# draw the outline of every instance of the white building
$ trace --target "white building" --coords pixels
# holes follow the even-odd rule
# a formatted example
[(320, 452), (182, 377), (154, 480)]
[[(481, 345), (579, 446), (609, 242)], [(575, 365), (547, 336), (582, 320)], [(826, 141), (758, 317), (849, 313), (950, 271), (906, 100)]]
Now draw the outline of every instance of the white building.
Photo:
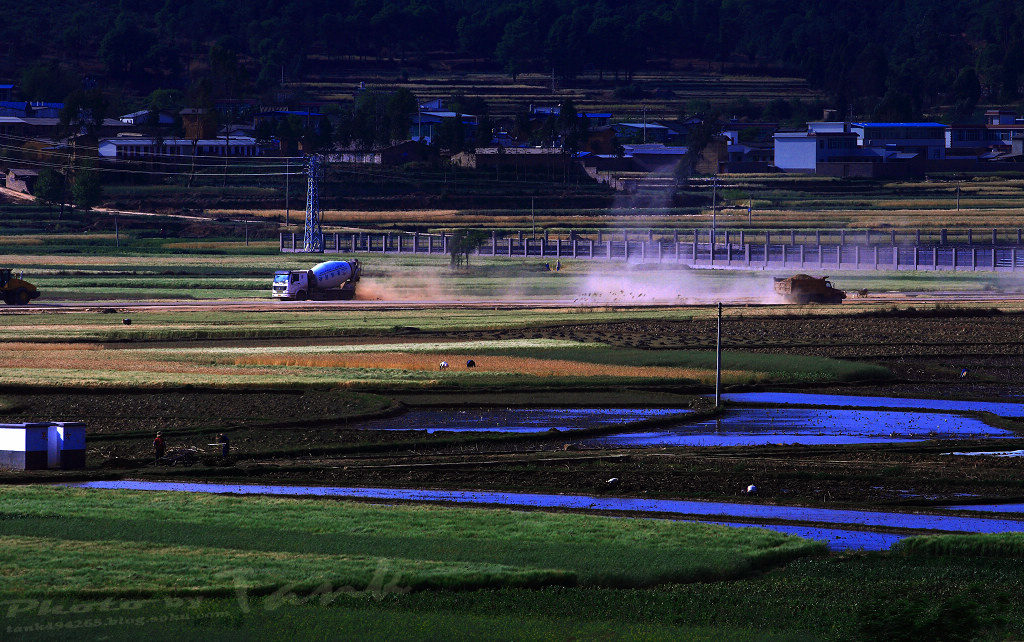
[(832, 161), (857, 155), (857, 135), (851, 132), (786, 132), (774, 134), (774, 165), (783, 171), (815, 173), (818, 163)]
[(120, 136), (115, 138), (103, 139), (99, 141), (99, 154), (100, 158), (137, 159), (159, 156), (193, 156), (249, 157), (260, 155), (260, 149), (255, 139), (250, 137), (237, 137), (194, 140), (179, 138), (168, 138), (158, 141), (151, 137)]

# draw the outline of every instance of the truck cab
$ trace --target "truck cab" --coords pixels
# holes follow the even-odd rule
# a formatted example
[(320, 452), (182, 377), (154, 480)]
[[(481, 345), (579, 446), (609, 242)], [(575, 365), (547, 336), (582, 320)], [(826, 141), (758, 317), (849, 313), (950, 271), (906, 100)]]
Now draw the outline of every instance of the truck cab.
[(295, 271), (275, 271), (272, 292), (272, 297), (286, 299), (306, 299), (309, 295), (309, 272), (305, 270), (299, 270)]

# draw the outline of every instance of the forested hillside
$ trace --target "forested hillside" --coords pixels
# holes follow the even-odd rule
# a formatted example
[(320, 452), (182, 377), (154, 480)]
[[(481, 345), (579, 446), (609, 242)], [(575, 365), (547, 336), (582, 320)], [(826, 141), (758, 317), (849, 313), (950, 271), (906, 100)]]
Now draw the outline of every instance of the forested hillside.
[[(712, 0), (619, 0), (123, 0), (119, 3), (53, 0), (19, 4), (0, 23), (0, 76), (20, 80), (40, 59), (59, 60), (68, 71), (98, 75), (108, 83), (140, 91), (172, 86), (186, 88), (193, 63), (242, 69), (247, 91), (270, 89), (283, 78), (301, 81), (312, 60), (333, 59), (344, 64), (379, 61), (410, 69), (458, 57), (512, 75), (528, 71), (552, 72), (569, 86), (583, 74), (628, 80), (633, 72), (681, 58), (751, 62), (790, 69), (830, 95), (836, 105), (870, 113), (881, 103), (889, 113), (916, 113), (939, 104), (959, 105), (964, 114), (978, 99), (1008, 103), (1020, 99), (1024, 56), (1024, 4), (1002, 0)], [(53, 87), (53, 74), (41, 82), (22, 82), (31, 98), (60, 97), (65, 88)]]

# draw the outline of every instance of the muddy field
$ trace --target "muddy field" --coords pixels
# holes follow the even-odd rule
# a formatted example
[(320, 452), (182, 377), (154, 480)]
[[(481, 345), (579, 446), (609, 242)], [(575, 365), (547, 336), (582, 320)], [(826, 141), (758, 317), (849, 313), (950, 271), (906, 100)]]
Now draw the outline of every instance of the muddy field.
[[(348, 391), (300, 390), (221, 392), (209, 390), (124, 391), (0, 390), (2, 421), (39, 420), (41, 415), (86, 421), (90, 431), (89, 470), (74, 476), (237, 480), (311, 484), (592, 493), (606, 493), (605, 479), (620, 478), (613, 492), (624, 496), (734, 498), (752, 482), (760, 488), (759, 500), (826, 505), (921, 504), (968, 499), (1018, 499), (1024, 496), (1024, 458), (957, 457), (941, 454), (955, 450), (986, 449), (985, 442), (929, 442), (889, 445), (620, 449), (577, 446), (570, 435), (556, 432), (507, 438), (471, 433), (427, 436), (420, 432), (357, 430), (361, 418), (395, 415), (407, 407), (459, 407), (493, 403), (499, 406), (550, 405), (705, 406), (691, 394), (674, 395), (659, 384), (658, 372), (650, 372), (650, 387), (633, 390), (543, 391), (531, 394), (447, 394), (442, 391), (396, 392), (385, 397)], [(1014, 401), (1024, 369), (1024, 317), (1011, 313), (933, 311), (929, 316), (916, 313), (807, 317), (728, 318), (722, 332), (728, 346), (767, 353), (816, 355), (868, 361), (890, 367), (896, 379), (889, 383), (801, 388), (806, 391)], [(533, 338), (558, 338), (650, 349), (711, 347), (712, 321), (696, 321), (563, 325), (525, 329), (438, 333), (420, 332), (401, 339), (410, 341)], [(170, 447), (194, 453), (177, 465), (152, 461), (151, 440), (157, 429), (165, 432)], [(273, 341), (151, 343), (144, 347), (223, 345), (296, 345), (295, 338)], [(221, 430), (231, 435), (234, 454), (225, 460), (209, 445)], [(36, 360), (59, 359), (59, 352), (50, 345), (29, 351)], [(379, 354), (349, 353), (314, 358), (365, 360), (379, 358)], [(431, 355), (407, 355), (411, 367), (433, 367)], [(1024, 448), (1023, 438), (1000, 440), (999, 449)], [(356, 345), (380, 342), (379, 336), (345, 338)], [(1001, 427), (1024, 434), (1017, 422), (1002, 421)], [(274, 357), (256, 355), (248, 364), (270, 363)], [(76, 344), (80, 358), (90, 359), (88, 347)]]

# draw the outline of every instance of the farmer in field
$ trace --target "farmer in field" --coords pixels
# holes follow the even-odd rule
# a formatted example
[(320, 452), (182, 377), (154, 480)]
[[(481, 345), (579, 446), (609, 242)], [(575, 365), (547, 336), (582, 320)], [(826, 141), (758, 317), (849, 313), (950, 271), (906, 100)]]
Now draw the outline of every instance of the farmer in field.
[(155, 456), (157, 460), (163, 457), (165, 453), (166, 445), (163, 437), (162, 432), (158, 432), (153, 442)]
[(217, 437), (217, 441), (221, 446), (222, 457), (226, 459), (229, 455), (230, 449), (230, 445), (229, 438), (223, 433), (219, 433)]

